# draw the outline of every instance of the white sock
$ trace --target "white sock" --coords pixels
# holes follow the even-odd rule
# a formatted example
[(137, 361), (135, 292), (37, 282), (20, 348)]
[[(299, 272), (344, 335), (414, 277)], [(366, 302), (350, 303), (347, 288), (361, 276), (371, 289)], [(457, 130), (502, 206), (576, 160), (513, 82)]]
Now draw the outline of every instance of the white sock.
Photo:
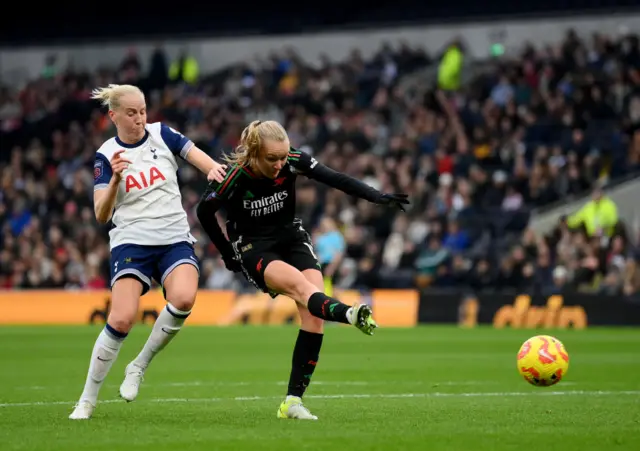
[(83, 392), (80, 399), (88, 401), (95, 406), (97, 402), (98, 394), (101, 386), (117, 356), (126, 335), (122, 336), (116, 336), (113, 332), (118, 333), (107, 325), (100, 333), (95, 343), (92, 353), (88, 373)]
[(155, 323), (148, 339), (140, 353), (133, 362), (137, 366), (146, 369), (149, 364), (156, 354), (164, 348), (175, 336), (179, 331), (187, 318), (191, 312), (179, 310), (169, 303), (167, 303), (166, 308), (162, 310)]
[(355, 320), (353, 317), (353, 313), (354, 313), (353, 307), (351, 307), (347, 310), (346, 315), (347, 321), (352, 325), (354, 324)]

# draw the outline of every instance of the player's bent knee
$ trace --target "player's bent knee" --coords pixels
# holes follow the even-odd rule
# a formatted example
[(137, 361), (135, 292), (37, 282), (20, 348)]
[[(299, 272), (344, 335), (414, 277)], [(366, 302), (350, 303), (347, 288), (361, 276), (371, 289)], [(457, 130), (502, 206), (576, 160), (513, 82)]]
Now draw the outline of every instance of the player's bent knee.
[(186, 285), (179, 286), (173, 289), (166, 289), (166, 299), (172, 306), (181, 311), (189, 311), (194, 307), (197, 291), (197, 286), (190, 286)]
[(107, 321), (110, 326), (122, 333), (128, 333), (134, 325), (138, 311), (138, 298), (124, 299), (112, 298), (112, 304)]
[(318, 291), (316, 287), (305, 279), (304, 277), (288, 282), (287, 287), (285, 294), (297, 301), (305, 305), (312, 294)]
[(107, 322), (113, 329), (124, 334), (129, 333), (133, 326), (135, 322), (135, 317), (122, 317), (115, 315), (110, 315)]
[(199, 274), (196, 266), (189, 264), (181, 264), (173, 269), (172, 273), (169, 273), (164, 281), (164, 285), (166, 300), (175, 308), (182, 311), (190, 311), (193, 307), (195, 302), (198, 286)]
[(195, 293), (189, 293), (185, 292), (171, 295), (167, 294), (167, 300), (172, 306), (181, 311), (187, 312), (191, 310), (194, 306), (196, 297)]
[(285, 262), (279, 261), (271, 261), (264, 270), (264, 278), (269, 288), (289, 297), (304, 305), (305, 305), (309, 298), (313, 293), (318, 291), (313, 284), (308, 281), (300, 271)]

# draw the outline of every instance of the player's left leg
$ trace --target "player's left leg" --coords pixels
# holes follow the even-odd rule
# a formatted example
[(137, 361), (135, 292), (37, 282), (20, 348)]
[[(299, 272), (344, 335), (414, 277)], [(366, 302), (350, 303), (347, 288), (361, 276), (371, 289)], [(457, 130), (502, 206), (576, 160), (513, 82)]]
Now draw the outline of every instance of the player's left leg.
[(188, 243), (179, 243), (168, 247), (158, 264), (160, 282), (163, 286), (167, 302), (166, 306), (160, 313), (155, 323), (148, 339), (140, 353), (127, 367), (124, 380), (120, 388), (120, 395), (128, 401), (133, 401), (137, 396), (143, 376), (152, 359), (173, 340), (190, 314), (195, 302), (198, 286), (199, 276), (198, 261), (192, 245)]
[[(294, 348), (292, 359), (292, 364), (286, 399), (281, 404), (276, 415), (280, 418), (309, 419), (314, 420), (318, 419), (302, 403), (302, 398), (310, 382), (318, 361), (323, 339), (324, 325), (324, 320), (313, 316), (306, 307), (297, 303), (301, 321), (301, 325)], [(316, 269), (308, 269), (301, 271), (306, 279), (317, 287), (321, 292), (324, 285), (322, 274)]]

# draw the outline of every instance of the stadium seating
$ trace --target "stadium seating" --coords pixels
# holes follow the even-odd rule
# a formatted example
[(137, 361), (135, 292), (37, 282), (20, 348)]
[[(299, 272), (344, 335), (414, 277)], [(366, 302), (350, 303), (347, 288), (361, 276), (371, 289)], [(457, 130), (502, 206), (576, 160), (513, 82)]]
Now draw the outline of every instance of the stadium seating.
[[(409, 192), (414, 205), (406, 215), (379, 208), (302, 180), (299, 192), (299, 214), (312, 230), (324, 215), (336, 218), (346, 239), (346, 253), (335, 284), (343, 288), (430, 287), (465, 286), (474, 290), (528, 289), (549, 292), (580, 289), (632, 294), (640, 290), (633, 241), (621, 224), (614, 236), (589, 237), (582, 231), (570, 231), (564, 222), (550, 237), (536, 237), (527, 227), (531, 211), (590, 191), (597, 183), (610, 182), (640, 169), (640, 52), (635, 38), (613, 41), (602, 35), (585, 42), (569, 32), (565, 41), (549, 48), (528, 48), (517, 58), (486, 62), (460, 90), (445, 92), (425, 84), (419, 103), (410, 101), (411, 94), (403, 91), (402, 78), (432, 62), (428, 54), (408, 47), (384, 48), (370, 61), (364, 61), (355, 50), (349, 60), (312, 69), (294, 52), (265, 63), (260, 70), (238, 65), (216, 74), (203, 74), (196, 85), (167, 77), (168, 69), (160, 53), (149, 74), (142, 74), (135, 54), (128, 55), (120, 67), (91, 74), (63, 71), (44, 74), (17, 92), (4, 87), (0, 93), (0, 288), (104, 288), (109, 280), (107, 228), (97, 226), (92, 214), (92, 168), (95, 149), (114, 131), (97, 104), (88, 100), (91, 88), (115, 81), (137, 83), (146, 91), (149, 107), (149, 122), (164, 121), (182, 131), (215, 157), (236, 146), (243, 126), (256, 117), (280, 120), (287, 125), (292, 145), (315, 154), (323, 163), (373, 184), (381, 190)], [(216, 251), (198, 227), (194, 209), (206, 181), (187, 166), (180, 171), (184, 202), (198, 240), (197, 251), (203, 262), (202, 287), (246, 289), (245, 283), (224, 270)]]

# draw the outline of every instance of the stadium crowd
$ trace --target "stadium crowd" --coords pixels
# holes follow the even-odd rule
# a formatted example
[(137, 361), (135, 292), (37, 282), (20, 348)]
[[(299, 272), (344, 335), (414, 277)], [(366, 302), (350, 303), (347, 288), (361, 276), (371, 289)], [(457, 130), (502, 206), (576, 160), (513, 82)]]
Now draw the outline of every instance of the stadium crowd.
[[(92, 88), (114, 82), (139, 84), (148, 96), (148, 122), (163, 121), (180, 130), (215, 157), (237, 145), (241, 129), (254, 118), (278, 120), (287, 126), (292, 145), (312, 154), (331, 167), (357, 177), (387, 192), (409, 192), (413, 203), (407, 214), (398, 214), (301, 179), (298, 194), (299, 214), (313, 234), (325, 270), (340, 288), (463, 286), (476, 290), (586, 290), (629, 295), (640, 292), (640, 254), (635, 249), (631, 230), (615, 218), (611, 228), (590, 227), (574, 217), (564, 218), (550, 236), (538, 236), (527, 227), (530, 210), (590, 192), (595, 187), (640, 170), (640, 54), (637, 37), (629, 36), (614, 40), (600, 34), (583, 41), (570, 31), (562, 44), (541, 48), (529, 46), (516, 58), (500, 59), (458, 89), (428, 89), (420, 99), (403, 90), (402, 77), (433, 62), (425, 52), (405, 45), (384, 47), (368, 62), (356, 50), (346, 62), (324, 61), (321, 67), (310, 67), (292, 50), (206, 76), (197, 75), (197, 62), (186, 57), (170, 65), (159, 48), (145, 73), (133, 50), (115, 70), (104, 69), (90, 75), (57, 68), (53, 57), (41, 76), (17, 92), (5, 87), (0, 92), (0, 288), (106, 288), (109, 282), (107, 229), (99, 227), (92, 216), (93, 161), (97, 147), (113, 133), (112, 125), (97, 105), (87, 99)], [(196, 249), (202, 261), (202, 288), (247, 289), (242, 280), (226, 270), (215, 249), (198, 227), (194, 209), (207, 182), (186, 165), (180, 172), (184, 203), (197, 240)]]

